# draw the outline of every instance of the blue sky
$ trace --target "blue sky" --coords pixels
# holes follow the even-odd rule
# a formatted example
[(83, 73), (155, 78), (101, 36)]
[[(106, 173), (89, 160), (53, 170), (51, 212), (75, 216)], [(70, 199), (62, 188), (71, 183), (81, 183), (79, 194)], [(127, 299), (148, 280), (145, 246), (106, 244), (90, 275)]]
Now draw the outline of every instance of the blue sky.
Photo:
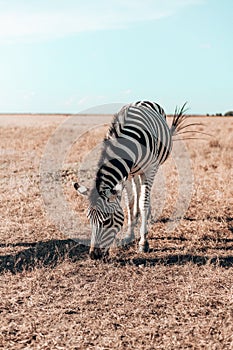
[(172, 113), (176, 106), (188, 101), (190, 113), (223, 113), (233, 108), (233, 0), (128, 0), (84, 0), (0, 0), (0, 113), (30, 112), (53, 113), (76, 113), (97, 105), (116, 103), (128, 103), (136, 100), (147, 99), (160, 103), (167, 113)]

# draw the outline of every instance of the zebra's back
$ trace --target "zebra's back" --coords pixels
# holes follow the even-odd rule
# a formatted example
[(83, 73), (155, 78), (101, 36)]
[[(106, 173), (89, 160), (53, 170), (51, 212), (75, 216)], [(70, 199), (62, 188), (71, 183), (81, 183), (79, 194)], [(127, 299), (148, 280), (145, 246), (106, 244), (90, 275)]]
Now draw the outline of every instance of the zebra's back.
[(131, 173), (136, 173), (141, 170), (144, 171), (152, 164), (157, 163), (157, 165), (162, 164), (167, 158), (170, 153), (172, 145), (172, 140), (169, 126), (167, 125), (165, 112), (158, 104), (146, 101), (138, 101), (123, 107), (115, 116), (109, 130), (106, 138), (110, 140), (115, 138), (120, 143), (125, 144), (128, 150), (133, 150), (135, 156), (134, 163), (131, 170)]

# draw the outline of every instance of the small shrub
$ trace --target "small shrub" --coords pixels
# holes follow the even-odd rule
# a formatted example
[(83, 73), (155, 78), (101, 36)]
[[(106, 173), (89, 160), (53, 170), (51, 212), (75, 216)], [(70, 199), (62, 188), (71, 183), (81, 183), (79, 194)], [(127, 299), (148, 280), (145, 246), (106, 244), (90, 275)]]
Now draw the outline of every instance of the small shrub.
[(224, 116), (233, 116), (233, 111), (229, 111), (225, 113)]
[(221, 147), (221, 146), (218, 140), (212, 140), (209, 142), (209, 146), (213, 148)]

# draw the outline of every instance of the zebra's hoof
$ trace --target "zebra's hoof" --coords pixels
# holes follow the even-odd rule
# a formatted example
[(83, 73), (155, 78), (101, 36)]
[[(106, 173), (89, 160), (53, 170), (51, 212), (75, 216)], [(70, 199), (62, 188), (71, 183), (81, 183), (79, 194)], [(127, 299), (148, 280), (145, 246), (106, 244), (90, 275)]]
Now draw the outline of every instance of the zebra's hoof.
[(147, 240), (145, 243), (141, 245), (140, 243), (139, 246), (138, 252), (141, 253), (145, 253), (149, 252), (149, 244)]

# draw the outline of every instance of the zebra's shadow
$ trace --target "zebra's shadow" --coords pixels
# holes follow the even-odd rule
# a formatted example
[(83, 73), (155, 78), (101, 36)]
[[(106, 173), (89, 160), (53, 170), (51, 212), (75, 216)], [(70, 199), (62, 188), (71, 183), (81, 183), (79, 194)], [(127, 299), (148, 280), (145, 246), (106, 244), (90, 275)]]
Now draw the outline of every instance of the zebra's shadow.
[(153, 267), (157, 265), (171, 266), (172, 265), (184, 265), (190, 263), (200, 266), (207, 265), (212, 265), (227, 268), (233, 267), (233, 256), (221, 256), (213, 257), (205, 255), (185, 254), (168, 254), (162, 258), (150, 257), (137, 257), (129, 259), (116, 259), (116, 261), (120, 266), (133, 265), (138, 266)]
[(18, 273), (27, 270), (31, 270), (36, 267), (40, 268), (43, 267), (48, 267), (53, 268), (59, 264), (66, 259), (70, 259), (71, 261), (75, 261), (83, 259), (87, 259), (89, 249), (88, 244), (81, 243), (76, 240), (68, 239), (64, 240), (54, 240), (34, 242), (30, 243), (24, 242), (15, 243), (11, 244), (0, 244), (0, 248), (12, 248), (25, 247), (26, 249), (20, 251), (15, 254), (0, 255), (0, 273), (4, 272), (9, 271), (13, 273)]
[[(35, 268), (41, 268), (46, 267), (53, 268), (60, 264), (67, 259), (72, 263), (82, 260), (86, 260), (89, 259), (88, 253), (89, 249), (89, 242), (83, 242), (81, 243), (76, 240), (67, 239), (65, 240), (54, 240), (35, 242), (30, 243), (22, 242), (11, 244), (0, 244), (0, 248), (16, 248), (21, 247), (26, 248), (19, 252), (0, 256), (0, 273), (6, 272), (8, 271), (15, 274), (24, 271), (29, 271)], [(165, 247), (161, 249), (153, 249), (148, 253), (138, 255), (135, 251), (134, 253), (125, 251), (122, 255), (120, 252), (113, 257), (102, 262), (104, 263), (112, 265), (116, 268), (120, 268), (127, 265), (142, 266), (152, 267), (158, 265), (170, 266), (171, 265), (182, 265), (190, 263), (198, 265), (204, 265), (209, 264), (226, 268), (233, 267), (233, 256), (225, 256), (217, 255), (217, 257), (212, 257), (207, 255), (183, 254), (177, 248), (177, 251), (173, 249)], [(156, 257), (156, 252), (163, 252), (163, 257)]]

